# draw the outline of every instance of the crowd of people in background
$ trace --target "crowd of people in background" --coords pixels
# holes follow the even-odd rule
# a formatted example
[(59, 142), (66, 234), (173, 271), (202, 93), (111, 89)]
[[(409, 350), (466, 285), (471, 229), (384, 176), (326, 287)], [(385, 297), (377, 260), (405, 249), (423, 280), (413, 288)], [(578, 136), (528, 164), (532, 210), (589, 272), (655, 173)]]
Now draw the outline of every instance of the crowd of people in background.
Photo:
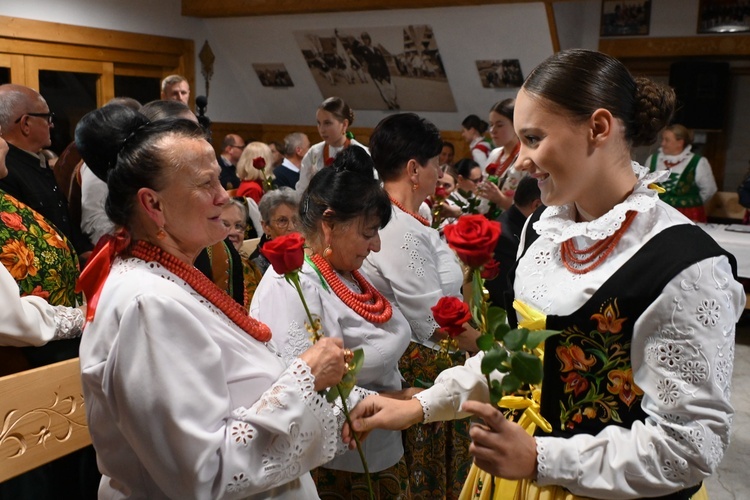
[[(460, 125), (468, 154), (461, 158), (431, 122), (413, 113), (401, 113), (386, 61), (365, 33), (344, 43), (351, 51), (351, 78), (372, 79), (392, 112), (375, 127), (366, 146), (352, 135), (355, 112), (340, 97), (327, 97), (315, 111), (319, 142), (298, 131), (268, 142), (230, 132), (215, 151), (190, 104), (190, 83), (178, 74), (163, 79), (160, 100), (144, 104), (120, 97), (85, 115), (76, 127), (75, 140), (57, 160), (43, 153), (56, 117), (38, 91), (15, 84), (0, 85), (0, 295), (6, 306), (0, 316), (0, 346), (36, 346), (0, 351), (0, 375), (79, 356), (92, 447), (0, 485), (0, 498), (53, 498), (61, 487), (77, 498), (370, 498), (494, 498), (706, 498), (700, 483), (716, 469), (727, 446), (732, 413), (729, 401), (734, 329), (746, 301), (732, 258), (690, 221), (706, 222), (705, 206), (718, 189), (709, 162), (692, 149), (691, 131), (671, 122), (674, 92), (649, 80), (634, 78), (617, 60), (597, 52), (570, 49), (551, 56), (528, 76), (517, 96), (491, 104), (484, 119), (472, 113)], [(449, 228), (477, 217), (502, 229), (490, 252), (500, 271), (484, 277), (489, 303), (512, 311), (517, 298), (546, 318), (546, 327), (563, 333), (546, 341), (540, 415), (552, 424), (552, 433), (528, 430), (487, 402), (492, 381), (481, 372), (486, 353), (477, 346), (483, 326), (466, 319), (451, 333), (450, 368), (434, 363), (449, 334), (437, 323), (433, 308), (443, 296), (464, 300), (472, 272), (448, 241)], [(336, 403), (322, 395), (346, 378), (359, 348), (364, 354), (353, 390)], [(304, 241), (305, 254), (293, 269), (280, 269), (273, 253)], [(642, 166), (631, 160), (632, 147), (653, 143), (660, 134), (662, 146)], [(408, 69), (419, 77), (432, 71), (415, 59)], [(368, 76), (357, 73), (359, 61), (367, 64)]]

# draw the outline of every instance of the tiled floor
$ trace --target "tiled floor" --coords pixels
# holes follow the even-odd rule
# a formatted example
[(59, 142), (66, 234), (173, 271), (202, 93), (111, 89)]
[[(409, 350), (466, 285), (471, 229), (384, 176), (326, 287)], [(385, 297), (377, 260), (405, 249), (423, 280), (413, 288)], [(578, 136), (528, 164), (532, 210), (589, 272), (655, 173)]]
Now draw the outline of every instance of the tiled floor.
[(750, 316), (746, 312), (746, 317), (741, 323), (737, 330), (732, 391), (732, 400), (735, 410), (734, 425), (730, 445), (717, 473), (706, 482), (710, 500), (743, 500), (750, 499), (750, 348)]

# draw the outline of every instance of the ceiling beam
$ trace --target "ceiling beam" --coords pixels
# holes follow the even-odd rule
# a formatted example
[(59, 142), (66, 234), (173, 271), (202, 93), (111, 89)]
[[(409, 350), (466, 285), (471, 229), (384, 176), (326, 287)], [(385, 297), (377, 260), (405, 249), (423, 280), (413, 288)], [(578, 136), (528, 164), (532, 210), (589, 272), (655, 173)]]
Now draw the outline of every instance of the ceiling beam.
[[(528, 3), (553, 3), (536, 0), (346, 0), (241, 0), (182, 0), (182, 15), (186, 16), (207, 18), (212, 17), (236, 17), (334, 12), (407, 9), (418, 8), (451, 7), (470, 6), (493, 4)], [(555, 0), (559, 1), (573, 1), (571, 0)]]

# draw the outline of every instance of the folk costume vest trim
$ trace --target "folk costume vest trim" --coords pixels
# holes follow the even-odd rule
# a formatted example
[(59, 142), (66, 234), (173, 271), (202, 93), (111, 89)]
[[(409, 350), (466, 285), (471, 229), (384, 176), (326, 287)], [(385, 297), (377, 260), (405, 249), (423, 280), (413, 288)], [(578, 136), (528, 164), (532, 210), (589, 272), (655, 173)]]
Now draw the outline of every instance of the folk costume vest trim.
[[(695, 181), (697, 168), (698, 163), (702, 157), (694, 153), (683, 172), (679, 176), (670, 173), (670, 177), (665, 181), (661, 183), (666, 191), (660, 195), (660, 198), (669, 205), (679, 209), (698, 207), (702, 207), (703, 204), (698, 187)], [(653, 155), (649, 168), (651, 172), (656, 171), (658, 155)]]

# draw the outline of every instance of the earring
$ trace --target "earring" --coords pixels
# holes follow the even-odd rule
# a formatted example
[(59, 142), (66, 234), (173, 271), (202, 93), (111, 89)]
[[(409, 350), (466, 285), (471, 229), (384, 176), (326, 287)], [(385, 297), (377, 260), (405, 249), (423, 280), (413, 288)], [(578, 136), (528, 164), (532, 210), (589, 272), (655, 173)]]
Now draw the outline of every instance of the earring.
[(412, 191), (414, 192), (419, 188), (419, 184), (417, 183), (416, 183), (412, 185)]
[(166, 238), (167, 234), (163, 227), (159, 228), (156, 234), (157, 239), (162, 240)]
[(328, 258), (333, 252), (333, 250), (330, 245), (324, 249), (323, 254), (322, 254), (324, 258)]

